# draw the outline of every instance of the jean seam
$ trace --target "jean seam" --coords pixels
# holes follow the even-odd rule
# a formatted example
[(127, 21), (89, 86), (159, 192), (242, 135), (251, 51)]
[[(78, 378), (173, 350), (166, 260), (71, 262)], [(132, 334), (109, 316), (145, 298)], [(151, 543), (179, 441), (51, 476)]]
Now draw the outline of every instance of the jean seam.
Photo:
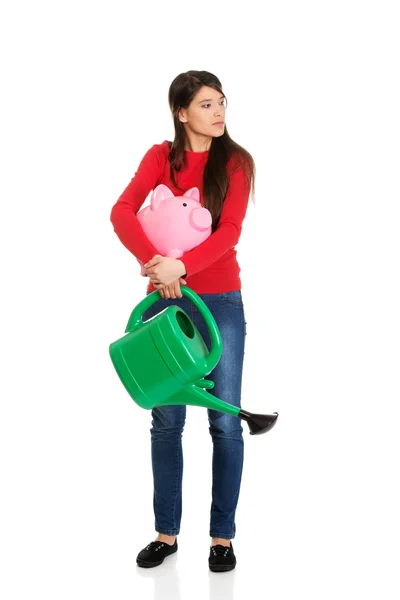
[(175, 529), (167, 529), (159, 527), (158, 528), (157, 524), (155, 528), (157, 532), (162, 533), (166, 535), (178, 535), (180, 531), (181, 530)]
[(180, 469), (180, 455), (179, 451), (180, 439), (179, 437), (178, 440), (176, 447), (177, 466), (178, 465), (176, 476), (175, 485), (175, 495), (173, 507), (173, 514), (172, 521), (175, 525), (176, 523), (176, 509), (178, 493), (178, 488)]
[(172, 521), (175, 526), (176, 505), (176, 503), (178, 495), (178, 489), (179, 469), (179, 440), (175, 448), (175, 460), (177, 465), (175, 482), (174, 497), (174, 501), (172, 507)]

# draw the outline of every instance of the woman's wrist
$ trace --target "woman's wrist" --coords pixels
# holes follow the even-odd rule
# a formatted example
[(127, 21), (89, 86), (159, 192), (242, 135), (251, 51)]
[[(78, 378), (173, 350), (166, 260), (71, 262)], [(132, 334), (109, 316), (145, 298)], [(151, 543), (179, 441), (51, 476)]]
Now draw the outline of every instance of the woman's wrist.
[(182, 266), (182, 274), (179, 276), (184, 277), (186, 277), (187, 276), (186, 269), (185, 265), (182, 260), (178, 259)]

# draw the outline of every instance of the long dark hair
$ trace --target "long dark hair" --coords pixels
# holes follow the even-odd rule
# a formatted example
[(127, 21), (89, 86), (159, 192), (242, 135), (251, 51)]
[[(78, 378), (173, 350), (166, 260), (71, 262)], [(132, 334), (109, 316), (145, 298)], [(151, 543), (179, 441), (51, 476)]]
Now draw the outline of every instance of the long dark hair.
[[(212, 231), (214, 232), (218, 224), (222, 209), (223, 202), (227, 194), (229, 183), (229, 175), (227, 171), (227, 164), (233, 153), (238, 157), (237, 168), (242, 168), (248, 179), (249, 187), (252, 191), (252, 199), (254, 203), (255, 177), (255, 164), (251, 154), (231, 139), (225, 126), (223, 135), (213, 138), (209, 150), (208, 159), (204, 169), (203, 184), (203, 204), (210, 212), (213, 218)], [(176, 188), (181, 189), (177, 184), (175, 177), (175, 172), (179, 172), (184, 162), (185, 154), (184, 150), (186, 134), (183, 123), (179, 120), (178, 113), (181, 108), (187, 108), (201, 87), (206, 86), (213, 88), (223, 95), (227, 103), (226, 97), (222, 90), (222, 85), (219, 79), (210, 72), (204, 71), (190, 70), (177, 76), (170, 85), (168, 96), (168, 100), (173, 119), (175, 134), (174, 140), (170, 146), (170, 150), (168, 158), (170, 163), (170, 177)]]

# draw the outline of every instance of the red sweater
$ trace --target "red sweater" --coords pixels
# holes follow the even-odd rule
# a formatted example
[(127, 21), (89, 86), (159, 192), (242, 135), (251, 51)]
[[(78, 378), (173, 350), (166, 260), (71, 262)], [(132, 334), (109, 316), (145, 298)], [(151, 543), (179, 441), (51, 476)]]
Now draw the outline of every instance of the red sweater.
[[(218, 226), (214, 233), (192, 250), (185, 253), (179, 258), (185, 264), (187, 286), (199, 294), (229, 292), (241, 289), (240, 268), (237, 260), (235, 247), (239, 240), (248, 204), (250, 190), (244, 170), (239, 166), (230, 177), (228, 191), (225, 198)], [(167, 159), (169, 151), (168, 141), (151, 146), (143, 157), (134, 176), (113, 207), (110, 218), (115, 232), (122, 243), (132, 254), (144, 264), (156, 254), (161, 254), (145, 234), (136, 216), (151, 191), (159, 184), (165, 184), (176, 196), (184, 193), (172, 185), (169, 173), (169, 163)], [(199, 152), (185, 151), (185, 163), (175, 176), (178, 184), (184, 191), (197, 186), (202, 199), (204, 168), (208, 158), (209, 151)], [(228, 163), (228, 174), (232, 172), (235, 162), (232, 157)], [(147, 291), (152, 291), (156, 289), (148, 279)]]

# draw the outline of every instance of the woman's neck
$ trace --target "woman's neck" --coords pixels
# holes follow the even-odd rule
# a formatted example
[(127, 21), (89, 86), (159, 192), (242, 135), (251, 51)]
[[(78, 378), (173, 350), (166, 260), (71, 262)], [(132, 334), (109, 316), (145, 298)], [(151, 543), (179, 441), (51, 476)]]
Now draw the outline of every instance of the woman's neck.
[(212, 141), (212, 137), (198, 136), (192, 133), (186, 133), (186, 138), (184, 147), (185, 151), (198, 153), (209, 151)]

